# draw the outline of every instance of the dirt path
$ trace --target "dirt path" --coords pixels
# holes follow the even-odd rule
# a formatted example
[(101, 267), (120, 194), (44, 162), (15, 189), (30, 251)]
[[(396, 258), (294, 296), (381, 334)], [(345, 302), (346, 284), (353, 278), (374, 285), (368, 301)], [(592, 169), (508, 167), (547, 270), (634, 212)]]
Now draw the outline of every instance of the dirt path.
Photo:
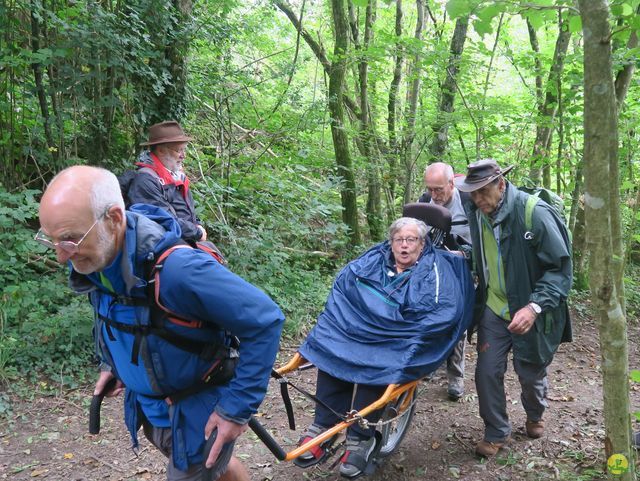
[[(546, 415), (547, 434), (539, 440), (531, 440), (524, 435), (524, 415), (511, 366), (507, 374), (510, 416), (514, 426), (514, 441), (496, 459), (482, 462), (472, 454), (475, 443), (482, 435), (482, 422), (479, 417), (473, 378), (475, 363), (475, 346), (467, 346), (466, 393), (461, 403), (446, 401), (446, 381), (440, 371), (431, 381), (423, 383), (415, 417), (409, 432), (399, 450), (368, 479), (372, 481), (456, 480), (540, 480), (553, 479), (582, 480), (597, 479), (603, 460), (601, 447), (604, 434), (602, 419), (601, 384), (597, 335), (593, 322), (579, 313), (574, 313), (575, 343), (562, 346), (550, 369), (549, 409)], [(22, 480), (33, 479), (86, 481), (101, 480), (127, 481), (142, 480), (160, 481), (165, 479), (163, 458), (142, 439), (140, 455), (136, 457), (129, 448), (129, 440), (122, 421), (121, 400), (106, 400), (102, 412), (102, 431), (97, 437), (87, 434), (88, 406), (90, 387), (61, 397), (35, 397), (31, 403), (13, 398), (13, 412), (9, 420), (0, 417), (0, 479)], [(331, 469), (332, 462), (303, 471), (289, 463), (278, 463), (252, 433), (246, 433), (240, 441), (236, 453), (247, 465), (254, 481), (340, 480), (337, 468)], [(288, 430), (277, 387), (273, 383), (261, 411), (261, 419), (286, 447), (292, 447), (299, 435)], [(312, 410), (312, 404), (304, 398), (293, 396), (300, 431), (304, 428)], [(640, 366), (637, 346), (632, 344), (630, 356), (634, 367)], [(313, 370), (302, 373), (302, 382), (310, 382), (314, 376)], [(284, 359), (291, 355), (293, 349), (284, 349), (280, 356)], [(638, 339), (638, 329), (633, 326), (630, 339)], [(633, 390), (634, 408), (640, 406), (637, 393)]]

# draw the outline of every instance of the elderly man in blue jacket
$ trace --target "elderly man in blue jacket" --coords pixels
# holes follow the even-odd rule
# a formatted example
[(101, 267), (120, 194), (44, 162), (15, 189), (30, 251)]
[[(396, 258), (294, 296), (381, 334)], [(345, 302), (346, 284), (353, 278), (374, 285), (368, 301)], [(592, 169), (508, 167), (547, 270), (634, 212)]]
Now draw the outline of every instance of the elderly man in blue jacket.
[[(96, 395), (106, 389), (111, 396), (125, 392), (124, 409), (125, 422), (137, 447), (137, 430), (142, 426), (145, 435), (169, 460), (166, 477), (170, 481), (201, 480), (204, 469), (213, 467), (218, 458), (228, 460), (235, 440), (245, 429), (250, 416), (255, 413), (265, 394), (271, 368), (275, 358), (284, 317), (277, 305), (264, 293), (228, 270), (207, 253), (181, 244), (156, 265), (157, 258), (170, 247), (180, 243), (181, 231), (175, 219), (158, 207), (139, 204), (126, 213), (117, 178), (107, 170), (86, 166), (75, 166), (64, 170), (51, 181), (40, 202), (40, 230), (35, 238), (55, 250), (59, 262), (71, 265), (70, 285), (78, 293), (88, 293), (95, 312), (95, 336), (104, 367), (95, 387)], [(224, 481), (249, 480), (248, 472), (237, 459), (231, 458), (227, 467), (215, 464)], [(216, 430), (217, 435), (208, 456), (204, 453), (205, 441)]]

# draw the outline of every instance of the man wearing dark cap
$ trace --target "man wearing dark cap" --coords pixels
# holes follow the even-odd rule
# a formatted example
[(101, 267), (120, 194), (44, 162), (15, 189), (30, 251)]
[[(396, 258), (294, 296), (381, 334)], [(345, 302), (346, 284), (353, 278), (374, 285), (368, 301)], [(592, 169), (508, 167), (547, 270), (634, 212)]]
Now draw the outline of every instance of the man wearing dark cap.
[(187, 143), (194, 139), (185, 134), (177, 121), (166, 121), (150, 126), (148, 140), (139, 145), (150, 148), (141, 153), (137, 164), (138, 170), (129, 187), (127, 193), (128, 200), (131, 204), (140, 203), (155, 205), (164, 209), (177, 219), (182, 232), (182, 239), (196, 241), (204, 241), (207, 237), (206, 231), (196, 216), (193, 198), (189, 186), (189, 180), (182, 170), (182, 164), (185, 158)]
[(526, 414), (525, 430), (530, 438), (540, 438), (544, 432), (543, 414), (546, 407), (547, 369), (560, 343), (571, 340), (571, 327), (566, 300), (572, 284), (571, 245), (565, 225), (553, 208), (543, 201), (519, 190), (503, 178), (514, 166), (503, 169), (491, 158), (469, 165), (466, 177), (457, 179), (456, 186), (461, 192), (470, 192), (471, 200), (466, 206), (472, 240), (474, 269), (478, 277), (480, 293), (475, 318), (478, 334), (477, 348), (478, 356), (475, 379), (480, 413), (485, 425), (484, 438), (476, 445), (476, 454), (487, 457), (495, 455), (509, 440), (511, 428), (507, 413), (504, 383), (508, 352), (513, 350), (513, 364), (521, 386), (521, 401)]

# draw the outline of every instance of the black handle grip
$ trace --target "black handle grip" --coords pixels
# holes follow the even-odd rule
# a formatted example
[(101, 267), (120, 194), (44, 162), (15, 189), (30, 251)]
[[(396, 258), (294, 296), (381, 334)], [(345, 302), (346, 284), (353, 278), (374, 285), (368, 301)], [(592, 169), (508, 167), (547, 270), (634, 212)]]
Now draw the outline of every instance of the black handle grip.
[(93, 395), (90, 407), (89, 416), (89, 434), (98, 434), (100, 431), (100, 411), (102, 402), (106, 394), (114, 388), (116, 383), (116, 377), (110, 379), (104, 387), (101, 393), (96, 395)]
[(265, 445), (274, 455), (277, 459), (281, 461), (286, 458), (287, 454), (281, 447), (278, 443), (271, 435), (259, 422), (256, 418), (252, 416), (249, 421), (248, 425)]

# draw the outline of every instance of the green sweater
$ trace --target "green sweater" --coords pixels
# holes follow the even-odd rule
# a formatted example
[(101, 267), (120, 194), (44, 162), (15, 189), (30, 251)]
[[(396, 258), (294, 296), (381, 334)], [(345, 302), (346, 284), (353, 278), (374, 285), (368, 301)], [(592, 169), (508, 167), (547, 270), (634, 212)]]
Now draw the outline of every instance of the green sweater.
[(483, 214), (481, 217), (483, 254), (487, 277), (487, 299), (486, 304), (496, 315), (506, 320), (511, 320), (508, 306), (504, 271), (504, 267), (500, 254), (500, 245), (494, 233), (499, 233), (499, 227), (494, 231), (487, 216)]

